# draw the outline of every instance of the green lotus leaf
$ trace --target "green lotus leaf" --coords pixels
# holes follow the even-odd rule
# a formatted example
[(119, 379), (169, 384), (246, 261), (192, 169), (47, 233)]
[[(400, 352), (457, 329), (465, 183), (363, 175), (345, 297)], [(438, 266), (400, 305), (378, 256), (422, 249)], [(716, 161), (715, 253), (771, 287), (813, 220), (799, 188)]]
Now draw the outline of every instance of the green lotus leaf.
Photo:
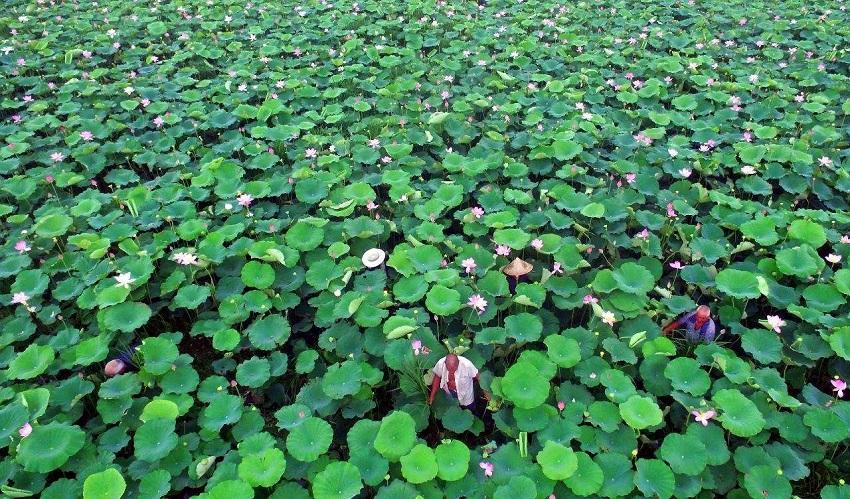
[(718, 290), (732, 297), (746, 299), (758, 298), (761, 294), (757, 277), (750, 272), (727, 268), (719, 272), (715, 279)]
[(171, 400), (161, 399), (155, 399), (145, 405), (139, 418), (143, 422), (147, 422), (156, 419), (161, 419), (176, 420), (179, 415), (179, 408), (177, 404)]
[(684, 435), (673, 433), (666, 436), (659, 450), (660, 457), (669, 464), (670, 468), (677, 474), (692, 475), (698, 475), (704, 470), (707, 464), (707, 449), (699, 439), (692, 435)]
[(65, 234), (72, 225), (73, 223), (73, 219), (67, 215), (59, 214), (49, 214), (38, 219), (35, 225), (35, 231), (39, 236), (46, 237), (57, 237)]
[(382, 419), (381, 424), (374, 441), (374, 448), (383, 456), (393, 462), (397, 461), (412, 449), (416, 440), (415, 421), (408, 413), (401, 411), (393, 411)]
[(723, 389), (714, 394), (713, 399), (721, 413), (720, 420), (723, 427), (734, 435), (741, 437), (751, 437), (759, 433), (767, 423), (756, 405), (739, 391), (734, 389)]
[(763, 329), (748, 329), (742, 334), (741, 347), (755, 359), (763, 364), (776, 363), (781, 361), (782, 357), (782, 341), (774, 332)]
[(241, 498), (250, 499), (254, 499), (254, 490), (248, 483), (242, 480), (232, 479), (228, 480), (222, 480), (215, 484), (209, 491), (209, 499), (233, 499), (237, 497)]
[(23, 439), (19, 445), (16, 460), (26, 471), (40, 473), (47, 473), (61, 467), (74, 455), (82, 449), (86, 439), (84, 431), (78, 427), (62, 423), (53, 422), (42, 426), (34, 426), (32, 432), (27, 438)]
[(836, 288), (842, 293), (846, 295), (850, 295), (850, 269), (839, 269), (834, 273), (833, 278), (834, 283)]
[(130, 302), (124, 302), (107, 308), (102, 311), (103, 315), (103, 323), (108, 331), (113, 331), (132, 332), (139, 328), (148, 322), (152, 314), (150, 307), (144, 303)]
[(846, 360), (850, 360), (850, 327), (847, 326), (843, 327), (837, 328), (828, 336), (827, 340), (831, 348), (837, 355)]
[(655, 279), (652, 274), (644, 267), (638, 264), (631, 262), (626, 262), (614, 271), (613, 277), (619, 289), (627, 293), (640, 294), (646, 293), (654, 287), (655, 283)]
[(333, 431), (331, 427), (325, 420), (315, 417), (308, 417), (301, 424), (291, 429), (286, 439), (286, 444), (288, 453), (297, 460), (304, 462), (313, 462), (326, 452), (330, 446), (333, 435)]
[(663, 418), (662, 412), (655, 401), (652, 398), (638, 395), (634, 395), (627, 400), (619, 405), (620, 415), (625, 422), (631, 427), (635, 429), (640, 430), (660, 424)]
[(662, 499), (667, 499), (673, 496), (676, 483), (674, 474), (668, 466), (661, 461), (656, 459), (638, 459), (636, 463), (636, 473), (634, 479), (637, 487), (646, 497), (658, 497)]
[(576, 472), (578, 465), (576, 454), (572, 449), (556, 442), (547, 441), (542, 449), (536, 456), (537, 461), (541, 466), (544, 475), (551, 480), (564, 480), (570, 477)]
[(149, 462), (155, 462), (166, 457), (177, 446), (178, 438), (174, 431), (175, 429), (175, 421), (168, 419), (153, 419), (144, 423), (136, 430), (133, 441), (134, 445), (134, 455), (139, 459)]
[(172, 365), (179, 355), (179, 351), (176, 345), (171, 341), (163, 337), (155, 337), (151, 338), (146, 338), (139, 347), (139, 351), (144, 359), (144, 369), (151, 374), (158, 375), (164, 374), (171, 369)]
[(582, 146), (579, 144), (570, 140), (555, 140), (552, 144), (552, 156), (560, 161), (568, 161), (579, 155), (583, 150)]
[(788, 498), (792, 497), (792, 487), (788, 479), (782, 475), (782, 470), (768, 465), (760, 465), (752, 468), (744, 477), (744, 486), (751, 497), (755, 497)]
[(699, 396), (705, 393), (709, 388), (711, 384), (710, 378), (706, 372), (701, 369), (698, 362), (690, 358), (684, 357), (679, 357), (671, 361), (664, 369), (664, 376), (670, 380), (674, 389), (686, 392), (695, 396)]
[(85, 480), (83, 486), (83, 499), (118, 499), (122, 497), (126, 489), (126, 483), (120, 472), (114, 468), (110, 468), (100, 472), (91, 474)]
[(544, 403), (548, 397), (550, 389), (549, 381), (532, 365), (527, 362), (518, 362), (508, 369), (501, 381), (502, 390), (506, 398), (517, 407), (524, 409), (533, 409)]
[(34, 344), (30, 344), (25, 350), (15, 356), (9, 364), (9, 367), (6, 373), (7, 378), (13, 380), (18, 379), (23, 380), (35, 378), (46, 371), (55, 358), (55, 353), (53, 348), (47, 344), (43, 346)]
[(437, 475), (440, 479), (448, 482), (460, 480), (466, 475), (469, 468), (470, 454), (470, 450), (463, 442), (456, 440), (445, 440), (438, 445), (434, 451), (435, 456), (438, 467)]
[(286, 318), (279, 314), (272, 314), (255, 321), (247, 328), (248, 337), (252, 344), (259, 349), (271, 351), (287, 341), (291, 333), (291, 327)]
[(820, 439), (829, 443), (835, 443), (850, 438), (850, 429), (844, 421), (832, 410), (816, 407), (807, 411), (803, 418), (803, 422), (810, 428), (812, 433)]
[(543, 325), (539, 317), (532, 314), (523, 312), (519, 314), (509, 316), (504, 319), (504, 324), (508, 337), (514, 338), (517, 342), (524, 342), (535, 341), (539, 339), (543, 331)]
[(349, 395), (353, 395), (359, 391), (363, 374), (363, 369), (359, 361), (348, 360), (340, 364), (334, 364), (329, 367), (322, 379), (322, 389), (326, 395), (333, 399), (339, 400)]
[(547, 348), (547, 353), (550, 359), (560, 367), (568, 369), (573, 367), (579, 363), (581, 359), (581, 351), (578, 342), (572, 338), (567, 338), (561, 335), (550, 335), (545, 338), (544, 342)]
[(286, 462), (283, 451), (273, 447), (244, 457), (238, 467), (238, 477), (243, 480), (253, 487), (271, 487), (280, 481), (286, 468)]
[(410, 452), (400, 458), (402, 476), (410, 483), (415, 484), (419, 484), (427, 482), (437, 476), (438, 470), (438, 464), (433, 450), (426, 445), (422, 444), (418, 444), (412, 448)]
[(635, 475), (632, 464), (628, 458), (621, 454), (609, 453), (605, 453), (594, 456), (594, 461), (598, 464), (604, 477), (604, 483), (598, 493), (604, 497), (613, 497), (628, 496), (633, 490), (635, 486)]
[(312, 481), (312, 491), (314, 499), (350, 499), (356, 496), (362, 488), (362, 480), (361, 475), (357, 467), (348, 462), (330, 462), (325, 469), (317, 474)]
[(427, 292), (425, 304), (428, 310), (437, 315), (442, 316), (448, 316), (455, 313), (460, 309), (461, 305), (459, 292), (439, 284), (434, 286)]
[(783, 274), (788, 275), (795, 276), (799, 278), (806, 278), (819, 272), (825, 266), (824, 262), (813, 248), (807, 244), (803, 244), (793, 248), (788, 248), (781, 250), (776, 253), (776, 261), (778, 270)]
[(531, 235), (520, 229), (501, 229), (495, 231), (493, 237), (496, 244), (504, 245), (516, 250), (520, 250), (526, 248), (531, 240)]
[(819, 224), (808, 220), (795, 220), (788, 228), (788, 235), (792, 238), (816, 248), (820, 247), (827, 242), (827, 238), (824, 228)]
[(253, 388), (258, 388), (265, 384), (271, 377), (271, 367), (270, 362), (266, 359), (259, 358), (255, 356), (243, 362), (237, 367), (236, 374), (236, 381), (241, 385)]
[(571, 476), (564, 480), (564, 482), (574, 494), (581, 496), (590, 496), (596, 493), (602, 488), (605, 478), (602, 468), (585, 452), (576, 452), (577, 467), (575, 472)]
[(242, 400), (237, 396), (226, 394), (219, 394), (202, 410), (199, 422), (203, 428), (218, 432), (224, 425), (236, 423), (241, 417), (243, 410)]

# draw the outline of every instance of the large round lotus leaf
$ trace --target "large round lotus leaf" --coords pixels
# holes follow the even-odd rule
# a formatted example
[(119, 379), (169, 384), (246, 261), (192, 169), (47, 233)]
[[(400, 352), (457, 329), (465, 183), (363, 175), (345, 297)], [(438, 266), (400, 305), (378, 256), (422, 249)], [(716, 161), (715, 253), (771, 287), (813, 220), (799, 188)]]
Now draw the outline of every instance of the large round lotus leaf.
[(541, 451), (536, 455), (536, 459), (542, 468), (543, 474), (551, 480), (564, 480), (573, 475), (576, 471), (578, 464), (575, 452), (571, 449), (559, 443), (551, 441), (547, 441)]
[(742, 233), (747, 237), (753, 239), (762, 246), (769, 246), (774, 244), (779, 241), (779, 237), (776, 231), (776, 224), (771, 218), (765, 217), (760, 217), (742, 224), (740, 227)]
[(86, 439), (84, 431), (78, 427), (62, 423), (53, 422), (42, 426), (34, 426), (31, 434), (22, 440), (19, 446), (16, 461), (24, 467), (28, 472), (47, 473), (63, 466), (68, 460), (72, 456), (82, 449)]
[(721, 414), (718, 418), (721, 422), (723, 427), (734, 435), (747, 438), (758, 434), (764, 427), (766, 422), (758, 408), (751, 400), (735, 389), (724, 389), (715, 393), (713, 399)]
[(537, 488), (534, 480), (525, 476), (513, 476), (506, 484), (498, 487), (493, 495), (493, 499), (535, 499), (537, 496)]
[(55, 358), (55, 353), (52, 347), (48, 345), (43, 346), (34, 344), (30, 344), (24, 351), (16, 355), (9, 364), (9, 368), (6, 374), (7, 378), (12, 380), (19, 379), (23, 380), (33, 378), (45, 372)]
[(153, 419), (140, 426), (136, 431), (134, 437), (134, 455), (139, 459), (149, 462), (155, 462), (166, 457), (177, 446), (178, 438), (175, 432), (175, 421), (167, 419)]
[(662, 412), (657, 404), (652, 398), (638, 395), (634, 395), (627, 400), (619, 405), (620, 414), (624, 421), (632, 428), (639, 430), (660, 424), (663, 417)]
[(850, 437), (850, 429), (844, 421), (832, 410), (816, 407), (807, 411), (803, 418), (804, 424), (810, 428), (812, 433), (820, 439), (826, 442), (833, 443), (837, 443)]
[(699, 439), (692, 435), (684, 435), (673, 433), (666, 436), (659, 450), (659, 454), (662, 459), (667, 462), (673, 471), (678, 474), (691, 475), (698, 475), (704, 470), (707, 463), (707, 451), (705, 446)]
[(163, 337), (154, 337), (152, 338), (146, 338), (139, 347), (139, 351), (144, 361), (143, 367), (148, 373), (156, 375), (160, 375), (164, 374), (171, 369), (173, 363), (179, 355), (179, 351), (176, 345), (170, 340)]
[(828, 342), (833, 351), (842, 358), (846, 360), (850, 360), (850, 326), (846, 326), (844, 327), (836, 328), (828, 338)]
[(280, 408), (275, 414), (277, 421), (277, 426), (282, 429), (290, 430), (295, 427), (303, 423), (311, 414), (311, 410), (308, 406), (301, 404), (292, 404)]
[(110, 468), (101, 472), (91, 474), (85, 480), (83, 486), (83, 499), (120, 499), (126, 490), (126, 483), (123, 477), (119, 471), (113, 468)]
[(314, 499), (350, 499), (356, 496), (362, 488), (362, 480), (361, 475), (357, 467), (350, 463), (344, 462), (332, 462), (325, 467), (325, 469), (317, 474), (312, 481), (312, 490)]
[(392, 289), (394, 297), (403, 303), (412, 303), (421, 299), (428, 290), (428, 283), (419, 277), (414, 276), (412, 277), (402, 277), (394, 284)]
[(782, 499), (786, 499), (792, 497), (792, 487), (788, 479), (782, 474), (782, 470), (769, 465), (760, 465), (752, 467), (744, 476), (744, 486), (751, 497), (757, 498), (764, 497)]
[(166, 471), (161, 469), (146, 473), (144, 477), (141, 478), (139, 486), (139, 496), (147, 498), (156, 499), (163, 497), (171, 490), (171, 475)]
[(359, 391), (363, 374), (361, 363), (353, 360), (349, 360), (339, 364), (335, 364), (329, 367), (322, 379), (322, 390), (330, 397), (337, 400), (342, 399), (346, 396), (355, 394)]
[(638, 489), (647, 497), (657, 497), (661, 499), (667, 499), (672, 497), (676, 483), (674, 474), (668, 466), (661, 461), (656, 459), (638, 459), (636, 463), (636, 473), (634, 479)]
[(728, 295), (736, 298), (747, 299), (757, 298), (761, 295), (758, 280), (754, 274), (750, 272), (727, 268), (718, 273), (715, 280), (718, 289), (722, 292)]
[(163, 419), (176, 420), (179, 415), (179, 408), (177, 404), (171, 400), (159, 399), (155, 399), (146, 404), (139, 418), (142, 422), (146, 422), (156, 419)]
[(655, 279), (650, 271), (644, 267), (633, 262), (626, 262), (614, 271), (613, 276), (618, 288), (627, 293), (638, 294), (642, 294), (647, 292), (653, 288), (655, 284)]
[(247, 331), (249, 339), (252, 345), (262, 350), (274, 350), (277, 346), (286, 342), (291, 334), (291, 327), (286, 318), (278, 314), (272, 314), (253, 322)]
[(552, 156), (560, 161), (567, 161), (579, 155), (583, 150), (582, 145), (571, 140), (554, 140), (551, 146), (552, 150)]
[(704, 394), (711, 385), (711, 380), (707, 373), (701, 369), (697, 361), (693, 359), (685, 357), (679, 357), (671, 361), (664, 369), (664, 376), (670, 380), (674, 389), (686, 392), (692, 395), (697, 396)]
[(132, 332), (144, 325), (150, 319), (152, 312), (149, 306), (143, 303), (131, 302), (125, 302), (110, 307), (103, 310), (103, 323), (107, 330), (112, 331)]
[(259, 387), (266, 383), (270, 378), (271, 374), (271, 368), (269, 360), (253, 357), (239, 364), (236, 371), (236, 380), (239, 385), (255, 388)]
[(463, 442), (456, 440), (445, 440), (438, 445), (434, 452), (438, 467), (437, 475), (441, 480), (448, 481), (456, 481), (462, 479), (467, 473), (469, 467), (470, 455), (470, 450)]
[(282, 477), (286, 467), (286, 461), (283, 452), (276, 448), (268, 448), (258, 453), (253, 453), (244, 457), (238, 467), (238, 474), (240, 479), (244, 480), (253, 487), (270, 487), (277, 483)]
[(255, 494), (253, 488), (246, 482), (242, 480), (224, 480), (219, 482), (209, 490), (209, 499), (233, 499), (238, 498), (243, 499), (253, 499)]
[[(196, 309), (208, 299), (211, 294), (210, 288), (206, 286), (202, 286), (194, 284), (182, 286), (175, 296), (172, 302), (174, 306), (192, 309)], [(125, 289), (123, 288), (110, 288), (113, 289)]]
[(455, 433), (462, 433), (471, 428), (475, 420), (475, 418), (471, 412), (456, 405), (452, 405), (442, 415), (441, 420), (444, 428)]
[(17, 433), (18, 429), (28, 422), (29, 416), (27, 408), (19, 403), (5, 403), (0, 409), (0, 450), (12, 442), (11, 436)]
[(504, 321), (504, 326), (508, 336), (519, 342), (534, 341), (538, 340), (542, 334), (543, 328), (542, 322), (538, 316), (524, 312), (506, 317)]
[(425, 273), (429, 271), (439, 269), (443, 258), (439, 250), (435, 246), (429, 245), (421, 245), (423, 246), (414, 247), (407, 250), (407, 255), (410, 261), (419, 273)]
[(788, 248), (778, 251), (775, 257), (778, 270), (785, 275), (795, 276), (799, 278), (806, 278), (815, 274), (821, 270), (824, 266), (824, 262), (813, 248), (807, 244), (803, 244), (793, 248)]
[(415, 484), (424, 483), (431, 480), (438, 475), (438, 464), (434, 452), (427, 445), (419, 444), (412, 448), (410, 452), (400, 458), (402, 476), (410, 483)]
[(791, 238), (807, 244), (817, 249), (824, 244), (827, 239), (825, 230), (820, 224), (807, 220), (795, 220), (788, 228), (788, 234)]
[(286, 232), (285, 239), (287, 245), (303, 252), (309, 251), (318, 247), (323, 241), (325, 236), (323, 228), (314, 225), (303, 221), (298, 221)]
[(835, 272), (833, 276), (833, 280), (837, 289), (842, 293), (846, 295), (850, 295), (850, 269), (840, 269)]
[(594, 460), (600, 468), (604, 477), (604, 483), (598, 494), (604, 497), (622, 497), (629, 496), (635, 487), (634, 478), (635, 473), (631, 461), (627, 457), (622, 454), (608, 452), (595, 455)]
[(374, 441), (374, 448), (383, 456), (393, 462), (397, 461), (411, 450), (415, 442), (416, 438), (415, 422), (412, 416), (406, 412), (402, 411), (393, 411), (382, 419), (380, 427)]
[(545, 402), (548, 397), (550, 389), (549, 381), (539, 373), (537, 369), (527, 362), (518, 362), (508, 369), (501, 381), (501, 387), (506, 398), (519, 408), (530, 409), (537, 407)]
[(274, 269), (270, 264), (254, 261), (253, 260), (246, 263), (241, 270), (241, 279), (246, 286), (261, 289), (270, 287), (274, 281), (275, 277), (275, 273)]
[(520, 229), (510, 228), (512, 229), (501, 229), (494, 231), (493, 239), (496, 244), (507, 246), (515, 250), (520, 250), (525, 248), (531, 240), (531, 235)]
[(426, 295), (426, 306), (428, 310), (437, 315), (442, 316), (448, 316), (458, 311), (461, 307), (460, 296), (460, 292), (438, 284), (431, 288)]
[(332, 427), (323, 419), (310, 416), (303, 423), (291, 429), (286, 439), (286, 445), (288, 453), (297, 460), (304, 462), (311, 462), (316, 460), (328, 450), (332, 441), (333, 435)]
[(576, 456), (577, 465), (576, 470), (571, 476), (564, 480), (565, 483), (574, 494), (581, 496), (589, 496), (598, 492), (602, 487), (605, 477), (601, 468), (586, 452), (578, 452)]
[(561, 335), (550, 335), (545, 338), (544, 342), (547, 348), (547, 353), (550, 359), (560, 367), (570, 369), (579, 363), (581, 359), (581, 351), (578, 342), (572, 338), (567, 338)]
[(203, 428), (213, 431), (219, 431), (224, 425), (236, 423), (241, 417), (243, 410), (242, 399), (236, 396), (227, 394), (221, 394), (213, 398), (207, 407), (202, 410), (199, 422)]
[(834, 285), (819, 283), (808, 287), (802, 292), (808, 306), (822, 312), (828, 313), (837, 309), (842, 305), (846, 303), (846, 298), (841, 295)]
[(59, 214), (49, 214), (38, 219), (35, 225), (35, 231), (39, 236), (46, 237), (55, 237), (60, 236), (66, 233), (73, 223), (73, 219), (67, 215)]
[(782, 358), (782, 341), (773, 331), (769, 331), (765, 329), (750, 329), (745, 331), (742, 335), (741, 345), (744, 351), (748, 352), (755, 359), (762, 364), (766, 364), (779, 362)]

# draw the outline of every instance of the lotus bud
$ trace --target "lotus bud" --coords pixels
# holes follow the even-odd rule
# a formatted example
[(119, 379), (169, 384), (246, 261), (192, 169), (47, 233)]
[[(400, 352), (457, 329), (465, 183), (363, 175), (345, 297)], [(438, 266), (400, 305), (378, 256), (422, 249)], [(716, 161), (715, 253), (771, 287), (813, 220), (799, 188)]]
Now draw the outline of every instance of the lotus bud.
[(125, 362), (119, 359), (114, 359), (109, 361), (104, 368), (104, 374), (109, 377), (117, 375), (123, 372), (126, 367)]

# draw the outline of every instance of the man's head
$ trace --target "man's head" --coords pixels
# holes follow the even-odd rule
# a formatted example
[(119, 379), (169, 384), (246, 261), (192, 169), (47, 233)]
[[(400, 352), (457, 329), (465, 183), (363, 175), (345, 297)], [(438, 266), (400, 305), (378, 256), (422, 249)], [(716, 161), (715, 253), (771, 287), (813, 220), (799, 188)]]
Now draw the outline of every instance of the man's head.
[(697, 318), (704, 320), (709, 318), (710, 316), (710, 309), (708, 306), (702, 305), (697, 308), (696, 313)]
[(454, 373), (457, 369), (459, 364), (459, 360), (457, 355), (449, 353), (445, 358), (445, 365), (447, 369), (450, 373)]

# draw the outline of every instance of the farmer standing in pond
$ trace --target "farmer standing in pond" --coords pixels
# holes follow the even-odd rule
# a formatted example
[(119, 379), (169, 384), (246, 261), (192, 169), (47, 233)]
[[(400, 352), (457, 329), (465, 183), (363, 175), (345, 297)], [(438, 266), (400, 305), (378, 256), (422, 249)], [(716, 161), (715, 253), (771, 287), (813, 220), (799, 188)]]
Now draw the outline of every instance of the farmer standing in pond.
[[(447, 395), (458, 400), (459, 405), (474, 411), (475, 407), (475, 398), (474, 381), (478, 379), (478, 370), (471, 361), (461, 356), (451, 353), (438, 360), (433, 369), (434, 376), (428, 401), (429, 405), (433, 403), (438, 388), (442, 388)], [(488, 399), (488, 394), (484, 391), (484, 398)]]
[(701, 340), (708, 344), (714, 340), (716, 327), (711, 315), (709, 307), (702, 304), (695, 310), (666, 325), (662, 330), (662, 334), (666, 334), (674, 330), (684, 327), (686, 330), (686, 339), (692, 343), (695, 343)]

